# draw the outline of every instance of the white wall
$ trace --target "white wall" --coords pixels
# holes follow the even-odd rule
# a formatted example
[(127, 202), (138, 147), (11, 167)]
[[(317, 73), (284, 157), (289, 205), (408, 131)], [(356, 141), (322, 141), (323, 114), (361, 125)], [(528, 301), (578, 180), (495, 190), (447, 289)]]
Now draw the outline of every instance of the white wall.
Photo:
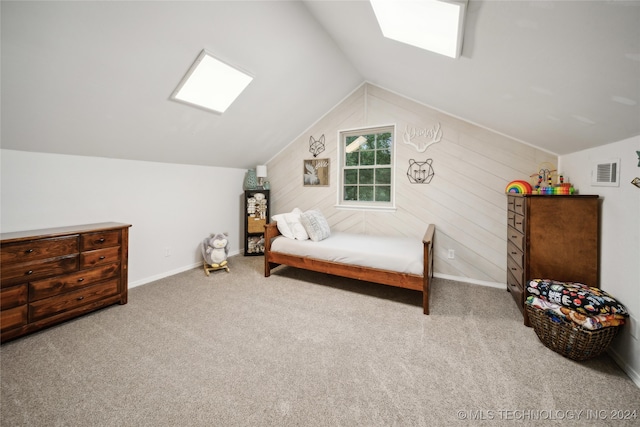
[[(435, 272), (437, 276), (506, 289), (507, 231), (507, 199), (504, 189), (510, 181), (529, 178), (542, 162), (557, 163), (557, 156), (446, 114), (372, 84), (365, 84), (357, 89), (268, 162), (269, 180), (271, 184), (271, 212), (276, 213), (287, 212), (296, 207), (304, 210), (314, 208), (321, 210), (333, 228), (340, 231), (422, 237), (429, 223), (435, 225)], [(396, 212), (357, 211), (337, 209), (337, 131), (384, 124), (396, 124), (395, 178)], [(330, 161), (330, 178), (328, 187), (303, 187), (303, 160), (313, 158), (309, 150), (310, 135), (317, 139), (325, 135), (325, 151), (317, 155)], [(429, 129), (441, 124), (442, 140), (422, 152), (402, 141), (406, 127), (417, 129)], [(411, 184), (406, 176), (410, 159), (421, 161), (433, 159), (434, 179), (428, 184)], [(456, 259), (448, 259), (448, 250), (454, 250)], [(417, 137), (415, 142), (428, 140)]]
[[(631, 314), (630, 324), (626, 325), (614, 342), (611, 353), (618, 362), (634, 381), (640, 387), (640, 316), (640, 233), (640, 189), (630, 183), (634, 177), (640, 177), (636, 151), (640, 151), (640, 135), (630, 139), (559, 157), (560, 170), (575, 187), (583, 194), (598, 194), (602, 197), (601, 244), (601, 287), (625, 304)], [(592, 163), (613, 158), (620, 158), (620, 187), (603, 187), (591, 185), (591, 175)]]
[[(241, 219), (242, 185), (245, 171), (238, 169), (170, 164), (4, 150), (0, 150), (1, 178), (1, 192), (0, 227), (3, 232), (112, 221), (132, 224), (130, 231), (129, 272), (129, 286), (135, 286), (191, 268), (202, 263), (199, 246), (204, 237), (214, 232), (230, 232), (230, 254), (239, 253), (242, 240)], [(171, 256), (165, 256), (168, 247)]]

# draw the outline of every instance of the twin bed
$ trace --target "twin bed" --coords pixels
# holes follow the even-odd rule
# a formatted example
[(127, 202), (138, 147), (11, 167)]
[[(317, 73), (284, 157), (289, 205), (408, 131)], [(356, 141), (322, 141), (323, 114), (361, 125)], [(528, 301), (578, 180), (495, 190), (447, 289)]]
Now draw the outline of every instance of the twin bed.
[(429, 294), (430, 280), (433, 275), (433, 243), (435, 228), (433, 224), (429, 225), (422, 240), (406, 237), (374, 236), (348, 233), (332, 232), (329, 237), (320, 241), (298, 240), (282, 236), (275, 221), (265, 225), (265, 277), (269, 277), (273, 268), (283, 265), (355, 279), (420, 291), (423, 293), (423, 313), (429, 315)]

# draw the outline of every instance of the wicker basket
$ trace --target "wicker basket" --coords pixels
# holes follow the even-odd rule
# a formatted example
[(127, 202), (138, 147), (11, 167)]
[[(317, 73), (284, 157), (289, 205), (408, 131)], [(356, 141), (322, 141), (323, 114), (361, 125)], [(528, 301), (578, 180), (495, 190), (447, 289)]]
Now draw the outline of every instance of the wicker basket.
[(583, 361), (598, 356), (606, 350), (619, 330), (619, 326), (613, 326), (595, 330), (585, 329), (568, 320), (559, 319), (557, 315), (550, 315), (544, 310), (525, 304), (530, 322), (541, 342), (550, 349), (572, 360)]

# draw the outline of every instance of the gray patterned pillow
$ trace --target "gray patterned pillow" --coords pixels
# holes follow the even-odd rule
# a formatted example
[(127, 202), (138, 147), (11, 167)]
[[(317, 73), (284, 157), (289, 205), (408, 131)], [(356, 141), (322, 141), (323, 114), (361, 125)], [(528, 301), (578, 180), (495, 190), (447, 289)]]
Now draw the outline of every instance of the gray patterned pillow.
[(330, 236), (330, 228), (327, 221), (320, 211), (316, 210), (309, 210), (300, 215), (300, 220), (306, 231), (312, 241), (320, 241)]

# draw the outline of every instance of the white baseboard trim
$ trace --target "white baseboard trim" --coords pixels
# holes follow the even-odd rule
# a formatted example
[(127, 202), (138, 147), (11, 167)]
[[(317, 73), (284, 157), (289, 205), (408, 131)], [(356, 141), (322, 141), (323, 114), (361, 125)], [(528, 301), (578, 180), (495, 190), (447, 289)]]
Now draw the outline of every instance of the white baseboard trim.
[(133, 282), (129, 282), (129, 289), (142, 285), (156, 281), (161, 279), (193, 269), (202, 266), (202, 262), (198, 262), (190, 265), (185, 266), (172, 270), (168, 271)]
[[(128, 287), (129, 289), (152, 282), (196, 268), (202, 267), (202, 261), (198, 261), (198, 262), (171, 270), (152, 276), (132, 282), (129, 282)], [(229, 252), (228, 257), (230, 257), (241, 253), (238, 249), (238, 251)]]
[(438, 273), (434, 273), (434, 277), (466, 283), (484, 286), (505, 290), (507, 289), (506, 283), (493, 282), (471, 279), (466, 277), (462, 277), (443, 274)]
[(607, 351), (607, 352), (634, 383), (640, 389), (640, 374), (637, 372), (622, 359), (615, 351), (611, 346)]

